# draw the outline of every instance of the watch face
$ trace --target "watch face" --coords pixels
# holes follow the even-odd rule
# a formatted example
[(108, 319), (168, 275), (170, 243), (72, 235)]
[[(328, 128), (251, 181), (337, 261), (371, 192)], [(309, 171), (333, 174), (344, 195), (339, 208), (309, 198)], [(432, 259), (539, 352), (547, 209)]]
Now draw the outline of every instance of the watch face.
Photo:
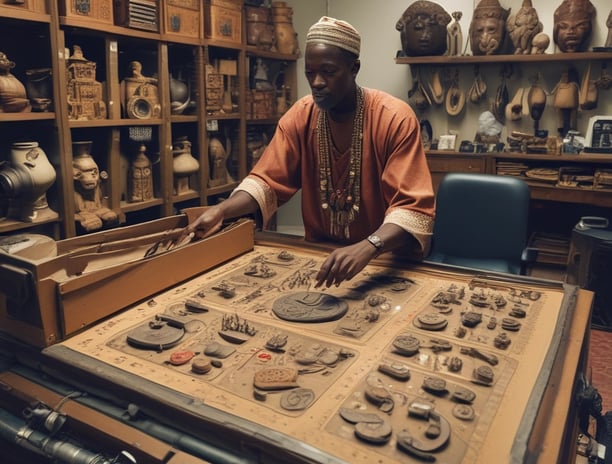
[(372, 235), (368, 237), (368, 240), (375, 248), (380, 249), (382, 248), (383, 244), (382, 240), (378, 236), (374, 235)]

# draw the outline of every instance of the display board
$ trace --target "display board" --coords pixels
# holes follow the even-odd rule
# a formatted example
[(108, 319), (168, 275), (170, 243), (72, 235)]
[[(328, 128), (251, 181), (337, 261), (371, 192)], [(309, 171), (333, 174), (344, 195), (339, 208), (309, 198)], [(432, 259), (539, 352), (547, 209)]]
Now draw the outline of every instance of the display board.
[(151, 297), (88, 330), (44, 350), (45, 354), (61, 361), (91, 367), (92, 373), (116, 379), (135, 377), (164, 388), (170, 404), (174, 393), (181, 398), (190, 398), (224, 414), (229, 428), (233, 417), (242, 428), (260, 436), (273, 435), (302, 445), (303, 462), (312, 462), (312, 449), (326, 457), (321, 461), (354, 463), (431, 461), (459, 463), (523, 462), (539, 406), (562, 339), (562, 330), (574, 310), (576, 288), (556, 282), (447, 270), (442, 267), (417, 266), (399, 267), (383, 260), (374, 262), (352, 280), (332, 288), (314, 288), (314, 278), (326, 253), (301, 246), (257, 244), (254, 250), (174, 288)]

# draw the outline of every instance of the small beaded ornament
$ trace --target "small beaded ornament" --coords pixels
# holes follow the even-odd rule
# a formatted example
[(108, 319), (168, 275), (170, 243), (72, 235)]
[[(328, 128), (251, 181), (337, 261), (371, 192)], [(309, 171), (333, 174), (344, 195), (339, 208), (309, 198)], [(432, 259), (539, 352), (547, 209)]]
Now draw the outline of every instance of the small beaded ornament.
[(359, 212), (360, 198), (361, 194), (360, 185), (363, 133), (364, 98), (362, 89), (357, 86), (356, 97), (356, 107), (353, 124), (349, 166), (349, 173), (345, 186), (333, 186), (331, 163), (331, 133), (327, 111), (321, 111), (318, 117), (317, 125), (321, 208), (330, 213), (330, 232), (332, 236), (340, 237), (342, 232), (345, 239), (350, 239), (349, 225), (356, 219)]

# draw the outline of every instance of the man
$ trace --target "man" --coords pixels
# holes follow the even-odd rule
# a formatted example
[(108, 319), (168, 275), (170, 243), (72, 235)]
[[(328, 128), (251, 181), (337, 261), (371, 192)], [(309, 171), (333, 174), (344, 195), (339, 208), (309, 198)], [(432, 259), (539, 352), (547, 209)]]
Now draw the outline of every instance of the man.
[(353, 277), (380, 253), (400, 249), (427, 254), (433, 224), (434, 200), (431, 178), (422, 147), (419, 123), (408, 104), (383, 92), (359, 87), (355, 80), (360, 67), (360, 35), (352, 26), (344, 21), (324, 17), (309, 29), (306, 39), (305, 73), (313, 94), (298, 100), (280, 120), (274, 136), (257, 164), (227, 200), (208, 209), (188, 226), (188, 231), (209, 233), (221, 227), (222, 220), (259, 212), (265, 223), (280, 206), (301, 188), (302, 192), (302, 212), (306, 239), (314, 241), (330, 240), (345, 246), (335, 249), (324, 261), (316, 277), (316, 287), (336, 285)]

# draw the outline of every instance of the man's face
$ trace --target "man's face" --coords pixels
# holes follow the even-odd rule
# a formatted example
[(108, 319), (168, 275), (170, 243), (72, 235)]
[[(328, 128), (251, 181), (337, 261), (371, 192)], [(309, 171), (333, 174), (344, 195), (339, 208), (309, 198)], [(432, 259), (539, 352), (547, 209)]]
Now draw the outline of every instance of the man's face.
[(577, 15), (573, 18), (567, 18), (558, 22), (555, 26), (555, 40), (559, 48), (563, 52), (579, 52), (583, 44), (590, 34), (591, 30), (591, 20), (581, 15)]
[(323, 110), (330, 110), (337, 106), (348, 95), (352, 92), (356, 75), (359, 68), (358, 60), (349, 58), (341, 49), (333, 45), (319, 44), (310, 44), (306, 47), (305, 58), (305, 74), (311, 89), (315, 103)]
[(415, 16), (410, 22), (405, 24), (404, 29), (404, 48), (408, 55), (423, 56), (430, 54), (439, 54), (444, 52), (446, 48), (447, 31), (446, 26), (437, 21), (437, 19), (428, 14), (422, 13)]

